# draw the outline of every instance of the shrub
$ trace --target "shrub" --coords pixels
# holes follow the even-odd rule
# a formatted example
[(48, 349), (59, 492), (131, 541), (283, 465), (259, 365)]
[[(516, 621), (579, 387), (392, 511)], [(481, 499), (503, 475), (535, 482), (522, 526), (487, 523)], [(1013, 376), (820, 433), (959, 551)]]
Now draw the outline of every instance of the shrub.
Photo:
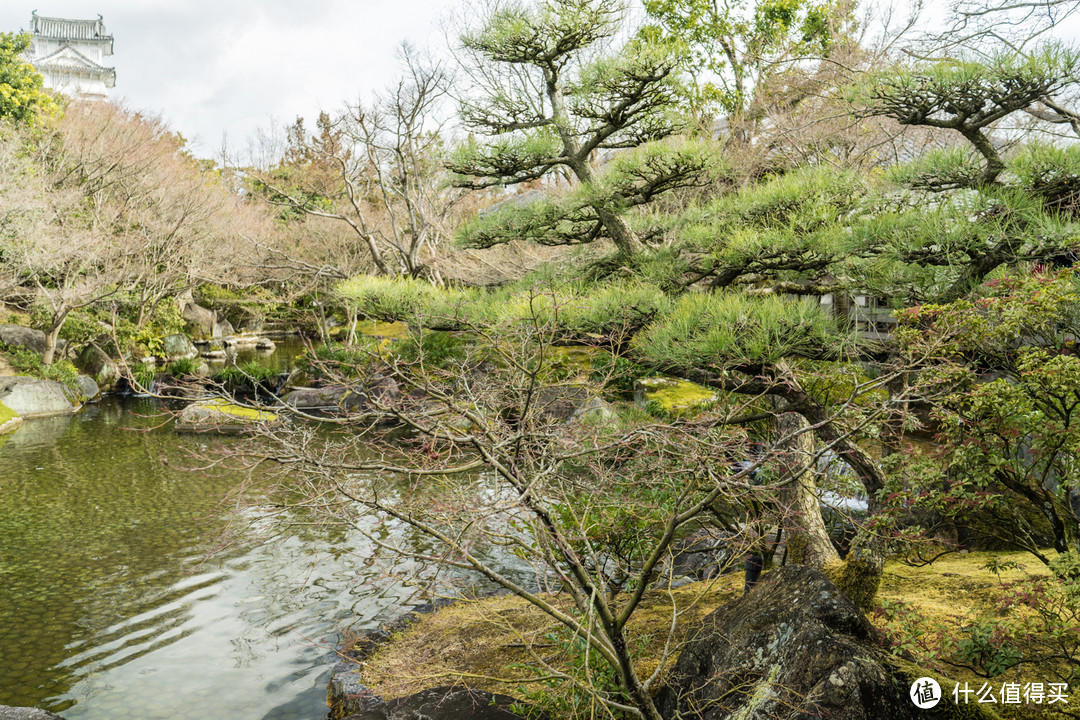
[(252, 360), (240, 365), (229, 365), (211, 375), (213, 380), (223, 385), (230, 391), (245, 389), (253, 390), (276, 377), (279, 371), (263, 365), (256, 360)]
[(43, 379), (62, 383), (69, 389), (73, 391), (77, 390), (76, 382), (79, 372), (69, 360), (58, 360), (50, 365), (44, 365), (41, 355), (30, 349), (19, 347), (7, 347), (0, 344), (0, 348), (5, 348), (12, 366), (20, 373)]
[(141, 362), (130, 365), (130, 375), (129, 379), (135, 387), (149, 392), (152, 388), (156, 374), (156, 370), (155, 366)]
[(175, 377), (181, 377), (195, 375), (200, 367), (200, 363), (197, 359), (191, 358), (181, 358), (170, 363), (166, 369), (167, 373)]

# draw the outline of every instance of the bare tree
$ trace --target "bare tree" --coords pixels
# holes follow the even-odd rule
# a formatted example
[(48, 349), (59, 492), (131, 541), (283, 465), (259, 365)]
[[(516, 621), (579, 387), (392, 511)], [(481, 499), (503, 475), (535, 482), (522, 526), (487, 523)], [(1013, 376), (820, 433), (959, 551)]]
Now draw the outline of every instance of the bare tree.
[(325, 114), (319, 117), (319, 136), (307, 137), (301, 121), (290, 132), (291, 153), (277, 172), (256, 172), (256, 179), (270, 190), (271, 200), (307, 215), (343, 223), (362, 244), (379, 274), (416, 276), (426, 275), (438, 280), (437, 270), (427, 265), (447, 230), (445, 224), (462, 193), (450, 188), (442, 166), (444, 150), (442, 133), (441, 106), (450, 80), (440, 64), (423, 59), (406, 45), (402, 52), (406, 73), (391, 90), (369, 103), (349, 104), (337, 119)]
[(45, 130), (18, 139), (32, 151), (25, 158), (34, 186), (23, 191), (9, 218), (21, 218), (22, 226), (11, 238), (4, 258), (8, 276), (45, 311), (47, 342), (45, 363), (52, 363), (59, 335), (72, 311), (95, 306), (107, 299), (125, 306), (125, 315), (140, 328), (166, 299), (212, 277), (221, 278), (229, 272), (241, 231), (256, 235), (261, 221), (212, 174), (202, 169), (184, 149), (182, 141), (159, 120), (111, 104), (71, 102), (63, 118)]

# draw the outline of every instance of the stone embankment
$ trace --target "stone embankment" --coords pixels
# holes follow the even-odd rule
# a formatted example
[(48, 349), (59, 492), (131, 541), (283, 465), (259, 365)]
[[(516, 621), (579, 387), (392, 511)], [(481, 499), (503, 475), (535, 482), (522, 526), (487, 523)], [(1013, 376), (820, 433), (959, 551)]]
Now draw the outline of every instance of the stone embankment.
[(16, 707), (0, 705), (0, 720), (65, 720), (60, 716), (42, 709), (23, 707)]

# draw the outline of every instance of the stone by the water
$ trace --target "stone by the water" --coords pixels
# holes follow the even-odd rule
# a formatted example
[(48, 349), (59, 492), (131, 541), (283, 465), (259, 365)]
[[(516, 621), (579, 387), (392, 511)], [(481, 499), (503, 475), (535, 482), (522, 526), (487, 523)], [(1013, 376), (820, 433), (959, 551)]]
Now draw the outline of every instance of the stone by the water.
[(684, 720), (719, 720), (736, 716), (745, 720), (793, 720), (809, 717), (827, 717), (838, 720), (915, 720), (921, 712), (908, 698), (911, 680), (889, 663), (886, 653), (879, 648), (876, 631), (859, 609), (852, 604), (821, 571), (806, 565), (793, 565), (765, 575), (754, 591), (713, 611), (690, 636), (658, 701), (665, 718), (678, 716)]
[(0, 705), (0, 720), (65, 720), (60, 716), (55, 714), (38, 708), (18, 707)]
[(100, 388), (94, 379), (85, 375), (79, 375), (76, 379), (76, 385), (82, 397), (83, 402), (94, 399), (100, 396), (101, 392)]
[[(521, 720), (525, 717), (512, 711), (511, 707), (522, 707), (521, 701), (509, 696), (459, 687), (440, 687), (421, 691), (408, 697), (389, 701), (349, 715), (343, 720)], [(548, 716), (542, 713), (531, 713), (527, 716), (533, 720), (547, 720)]]
[(170, 360), (193, 358), (198, 355), (198, 351), (186, 334), (179, 333), (166, 336), (163, 341), (163, 352), (166, 359)]
[(18, 415), (25, 419), (75, 413), (82, 405), (71, 397), (72, 393), (62, 383), (23, 376), (5, 376), (0, 379), (0, 401)]
[(182, 411), (175, 424), (176, 432), (223, 434), (239, 434), (252, 432), (261, 425), (275, 422), (278, 418), (276, 414), (234, 404), (223, 398), (217, 398), (193, 403)]

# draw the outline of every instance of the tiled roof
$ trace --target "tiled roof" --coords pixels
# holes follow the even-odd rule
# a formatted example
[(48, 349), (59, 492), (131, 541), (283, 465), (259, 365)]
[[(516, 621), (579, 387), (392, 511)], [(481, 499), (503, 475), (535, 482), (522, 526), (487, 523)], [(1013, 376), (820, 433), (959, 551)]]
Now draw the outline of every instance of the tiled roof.
[(103, 77), (108, 87), (113, 87), (115, 83), (116, 72), (114, 68), (105, 67), (91, 60), (70, 46), (66, 45), (59, 50), (45, 57), (35, 59), (33, 64), (40, 71), (52, 71), (59, 74), (64, 74), (76, 72), (84, 72)]
[(95, 19), (69, 19), (38, 16), (35, 11), (32, 15), (30, 31), (38, 37), (59, 40), (103, 40), (112, 41), (112, 36), (107, 34), (101, 14)]

